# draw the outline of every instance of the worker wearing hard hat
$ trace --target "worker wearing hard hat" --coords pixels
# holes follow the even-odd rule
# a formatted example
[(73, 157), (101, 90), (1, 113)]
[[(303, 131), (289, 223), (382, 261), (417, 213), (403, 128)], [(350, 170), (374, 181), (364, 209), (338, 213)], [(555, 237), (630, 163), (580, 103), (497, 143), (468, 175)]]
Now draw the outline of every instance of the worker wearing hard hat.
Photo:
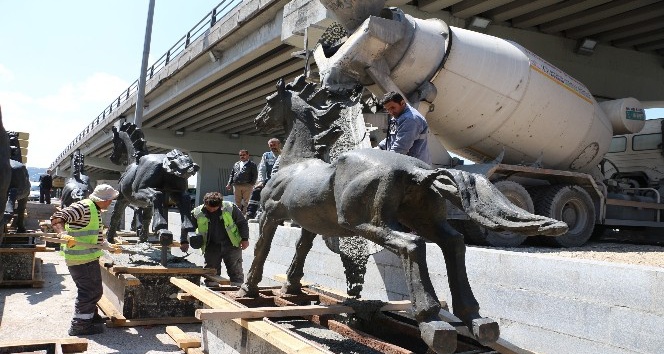
[(100, 265), (97, 259), (104, 253), (98, 248), (86, 248), (82, 246), (77, 246), (77, 243), (92, 245), (97, 244), (99, 239), (103, 240), (101, 211), (107, 209), (115, 198), (119, 195), (118, 191), (108, 184), (99, 184), (87, 199), (80, 200), (54, 213), (50, 218), (53, 228), (67, 243), (61, 248), (67, 266), (78, 291), (75, 303), (75, 311), (69, 331), (69, 335), (89, 335), (103, 332), (103, 319), (97, 312), (97, 302), (101, 299), (103, 292)]
[(405, 101), (401, 94), (394, 92), (389, 92), (381, 99), (381, 104), (391, 117), (388, 124), (388, 128), (387, 137), (378, 144), (378, 148), (384, 150), (391, 151), (417, 158), (430, 165), (430, 157), (427, 143), (428, 129), (428, 124), (422, 115)]

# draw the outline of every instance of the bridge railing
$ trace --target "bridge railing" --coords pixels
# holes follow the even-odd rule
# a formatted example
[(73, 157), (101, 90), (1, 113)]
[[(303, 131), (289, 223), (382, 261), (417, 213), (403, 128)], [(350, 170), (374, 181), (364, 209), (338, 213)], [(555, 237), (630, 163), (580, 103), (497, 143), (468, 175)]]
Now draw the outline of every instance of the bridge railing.
[[(204, 34), (207, 29), (211, 28), (216, 24), (218, 19), (224, 16), (242, 2), (242, 0), (223, 0), (207, 14), (183, 36), (164, 54), (155, 61), (151, 66), (147, 68), (147, 79), (150, 79), (169, 64), (171, 60), (175, 58), (190, 46), (190, 44)], [(132, 84), (117, 97), (87, 126), (86, 126), (58, 156), (50, 167), (54, 168), (56, 163), (68, 155), (70, 151), (109, 116), (125, 102), (138, 92), (138, 78)]]

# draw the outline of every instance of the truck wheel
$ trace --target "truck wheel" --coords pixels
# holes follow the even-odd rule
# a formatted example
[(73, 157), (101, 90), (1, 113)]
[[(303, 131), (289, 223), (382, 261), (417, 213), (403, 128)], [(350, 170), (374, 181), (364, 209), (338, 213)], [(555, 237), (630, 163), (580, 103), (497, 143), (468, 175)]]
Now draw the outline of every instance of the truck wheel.
[[(470, 241), (480, 245), (485, 245), (497, 247), (515, 247), (520, 245), (525, 241), (527, 237), (518, 233), (507, 231), (493, 231), (485, 228), (469, 220), (465, 225), (465, 231)], [(511, 181), (499, 181), (493, 185), (510, 201), (517, 206), (533, 214), (534, 210), (533, 202), (529, 194), (523, 186), (518, 183)]]
[(535, 203), (536, 207), (536, 214), (549, 217), (566, 222), (569, 227), (569, 231), (565, 234), (561, 236), (551, 237), (541, 237), (540, 240), (549, 245), (561, 247), (577, 247), (582, 245), (588, 241), (592, 235), (595, 224), (595, 213), (594, 204), (589, 194), (583, 189), (577, 186), (563, 185), (550, 186), (548, 190), (539, 194)]

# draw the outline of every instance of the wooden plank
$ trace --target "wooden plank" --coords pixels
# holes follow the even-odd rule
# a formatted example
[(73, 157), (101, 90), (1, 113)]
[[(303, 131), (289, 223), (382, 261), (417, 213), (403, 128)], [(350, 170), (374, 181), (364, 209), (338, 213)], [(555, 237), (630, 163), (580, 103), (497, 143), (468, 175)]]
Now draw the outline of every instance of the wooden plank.
[(30, 340), (8, 341), (0, 341), (0, 348), (6, 347), (17, 346), (37, 345), (50, 344), (57, 344), (61, 346), (63, 353), (78, 353), (87, 351), (88, 347), (88, 340), (84, 338), (64, 338), (60, 339), (44, 339)]
[(179, 328), (175, 326), (167, 326), (166, 329), (167, 334), (174, 340), (180, 349), (192, 348), (196, 348), (201, 347), (201, 343), (200, 339), (196, 338), (185, 333)]
[[(305, 339), (271, 322), (262, 320), (256, 320), (232, 319), (235, 323), (245, 328), (252, 333), (264, 339), (273, 345), (278, 349), (286, 353), (296, 353), (300, 354), (313, 353), (328, 353), (330, 352), (311, 343)], [(171, 276), (170, 281), (208, 306), (214, 309), (235, 308), (244, 308), (240, 304), (222, 297), (221, 295), (199, 286), (189, 281)]]
[(186, 354), (205, 354), (203, 350), (200, 348), (186, 348), (185, 351)]
[[(240, 318), (244, 319), (270, 317), (285, 317), (300, 316), (323, 315), (350, 313), (356, 312), (352, 307), (341, 305), (300, 305), (302, 306), (272, 307), (244, 308), (226, 309), (200, 309), (196, 310), (196, 317), (202, 320), (206, 320), (210, 319), (217, 320), (226, 320)], [(381, 309), (381, 311), (401, 311), (410, 309), (412, 306), (410, 301), (405, 300), (399, 301), (388, 301)]]
[(200, 323), (201, 321), (194, 317), (160, 317), (158, 318), (151, 318), (131, 319), (127, 319), (123, 322), (115, 322), (107, 323), (107, 327), (130, 327), (147, 326), (164, 325), (183, 324)]
[(222, 285), (230, 285), (230, 280), (227, 278), (223, 277), (213, 274), (207, 274), (203, 277), (207, 280), (211, 281), (216, 282)]
[(208, 274), (212, 274), (216, 273), (216, 269), (204, 268), (167, 268), (162, 266), (146, 267), (134, 267), (116, 266), (111, 267), (111, 272), (116, 273), (144, 274), (171, 274), (175, 275), (180, 274), (198, 274), (203, 275)]
[(120, 273), (122, 274), (117, 274), (117, 277), (121, 280), (122, 280), (125, 286), (139, 286), (141, 285), (141, 281), (133, 275), (132, 274), (124, 273)]
[(109, 317), (112, 323), (118, 325), (122, 323), (126, 322), (126, 319), (122, 313), (118, 310), (115, 307), (108, 298), (104, 295), (102, 295), (102, 298), (98, 301), (97, 305), (104, 313), (108, 317)]

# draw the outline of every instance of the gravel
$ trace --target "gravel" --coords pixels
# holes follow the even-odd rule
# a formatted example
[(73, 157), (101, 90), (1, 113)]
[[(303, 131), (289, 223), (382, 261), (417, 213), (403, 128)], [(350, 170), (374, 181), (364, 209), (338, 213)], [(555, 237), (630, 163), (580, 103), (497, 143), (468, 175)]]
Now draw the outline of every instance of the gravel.
[(608, 242), (589, 242), (583, 246), (568, 248), (556, 248), (525, 246), (510, 248), (501, 248), (493, 247), (491, 248), (515, 252), (544, 254), (572, 258), (599, 261), (656, 267), (660, 267), (664, 268), (664, 246), (654, 245), (644, 245)]

